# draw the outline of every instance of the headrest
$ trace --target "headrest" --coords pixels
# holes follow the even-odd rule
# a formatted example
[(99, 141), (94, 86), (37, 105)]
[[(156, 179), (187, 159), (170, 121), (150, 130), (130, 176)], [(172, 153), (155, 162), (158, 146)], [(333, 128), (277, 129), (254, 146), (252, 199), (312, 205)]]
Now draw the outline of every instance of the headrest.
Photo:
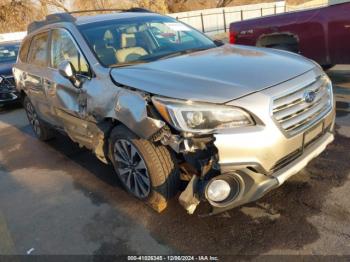
[(121, 47), (124, 48), (135, 47), (136, 45), (136, 39), (135, 34), (129, 34), (123, 33), (121, 36)]
[(124, 31), (128, 34), (133, 34), (137, 32), (137, 30), (135, 26), (131, 27), (129, 27)]

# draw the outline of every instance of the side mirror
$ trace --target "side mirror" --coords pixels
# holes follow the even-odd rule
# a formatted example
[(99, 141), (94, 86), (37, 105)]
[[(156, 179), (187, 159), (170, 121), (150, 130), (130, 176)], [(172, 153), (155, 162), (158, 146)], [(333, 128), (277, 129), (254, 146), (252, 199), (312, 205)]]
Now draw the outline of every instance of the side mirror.
[(225, 44), (222, 40), (216, 39), (212, 41), (214, 42), (214, 44), (219, 47), (224, 45)]
[(76, 73), (76, 71), (73, 65), (68, 61), (63, 61), (63, 62), (59, 64), (58, 69), (59, 73), (65, 78), (69, 80), (75, 87), (80, 88), (81, 86), (81, 81), (77, 78)]

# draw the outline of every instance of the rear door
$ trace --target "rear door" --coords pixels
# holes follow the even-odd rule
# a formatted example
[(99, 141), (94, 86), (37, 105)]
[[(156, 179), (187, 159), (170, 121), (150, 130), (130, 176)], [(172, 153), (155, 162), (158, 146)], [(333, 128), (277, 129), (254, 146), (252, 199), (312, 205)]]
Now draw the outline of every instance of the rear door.
[(52, 119), (50, 118), (49, 109), (50, 108), (49, 103), (46, 97), (45, 86), (45, 77), (48, 73), (48, 52), (49, 30), (38, 34), (33, 37), (31, 43), (29, 52), (27, 60), (28, 66), (27, 72), (24, 72), (23, 75), (29, 97), (41, 119), (42, 119), (52, 124)]

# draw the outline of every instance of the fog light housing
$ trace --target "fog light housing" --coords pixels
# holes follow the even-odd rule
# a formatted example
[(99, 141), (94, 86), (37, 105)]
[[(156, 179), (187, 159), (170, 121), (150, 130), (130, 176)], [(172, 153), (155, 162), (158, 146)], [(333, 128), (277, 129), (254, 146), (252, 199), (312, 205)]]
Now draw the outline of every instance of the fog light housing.
[(230, 174), (225, 174), (217, 176), (210, 180), (206, 186), (205, 191), (205, 195), (210, 204), (214, 206), (222, 207), (227, 205), (233, 202), (238, 196), (241, 191), (243, 184), (243, 180), (238, 174), (234, 173), (228, 173)]
[(231, 190), (229, 183), (224, 180), (218, 179), (216, 179), (208, 184), (207, 191), (207, 198), (211, 201), (217, 202), (221, 202), (225, 200), (229, 197)]

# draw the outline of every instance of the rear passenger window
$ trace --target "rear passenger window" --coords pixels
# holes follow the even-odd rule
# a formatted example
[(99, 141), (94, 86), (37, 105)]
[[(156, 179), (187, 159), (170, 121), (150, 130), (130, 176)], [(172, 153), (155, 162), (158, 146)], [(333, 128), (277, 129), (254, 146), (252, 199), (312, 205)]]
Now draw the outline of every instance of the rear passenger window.
[(73, 40), (69, 33), (65, 30), (60, 29), (56, 29), (52, 31), (51, 40), (52, 38), (51, 49), (51, 66), (54, 68), (58, 68), (59, 64), (65, 61), (69, 61), (73, 66), (78, 74), (88, 76), (89, 74), (89, 70), (88, 65), (84, 57), (79, 50), (73, 41)]
[(47, 64), (47, 57), (48, 37), (48, 32), (47, 32), (36, 35), (33, 39), (30, 47), (30, 51), (28, 59), (28, 63), (31, 63), (40, 66), (45, 67)]
[(30, 43), (30, 39), (27, 39), (22, 42), (19, 54), (19, 60), (23, 62), (26, 62), (29, 48)]

